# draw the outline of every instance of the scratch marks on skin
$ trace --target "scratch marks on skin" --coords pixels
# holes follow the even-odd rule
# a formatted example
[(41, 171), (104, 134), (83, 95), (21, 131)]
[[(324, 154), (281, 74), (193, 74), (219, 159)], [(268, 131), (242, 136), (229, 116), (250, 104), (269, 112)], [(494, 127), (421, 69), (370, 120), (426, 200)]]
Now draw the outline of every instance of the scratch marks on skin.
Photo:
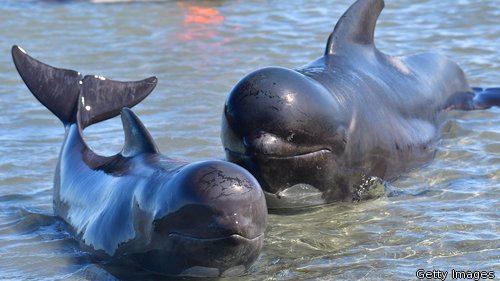
[(243, 179), (236, 176), (230, 176), (218, 169), (214, 167), (210, 167), (211, 171), (208, 172), (201, 176), (200, 181), (204, 190), (209, 193), (213, 193), (215, 195), (210, 199), (218, 199), (222, 197), (228, 197), (232, 195), (242, 195), (252, 191), (252, 185), (247, 178), (243, 178)]
[[(272, 99), (276, 99), (276, 103), (279, 104), (290, 104), (290, 102), (294, 100), (294, 96), (290, 93), (283, 95), (283, 96), (275, 94), (272, 90), (259, 90), (253, 89), (239, 99), (242, 100), (248, 97), (252, 97), (256, 99), (265, 98)], [(276, 107), (272, 108), (279, 111), (280, 109)]]
[[(262, 88), (256, 87), (259, 83), (255, 83), (251, 80), (246, 82), (241, 91), (246, 94), (239, 96), (239, 102), (240, 102), (249, 97), (252, 97), (256, 99), (272, 99), (276, 100), (276, 103), (281, 105), (285, 104), (290, 105), (294, 104), (295, 100), (295, 96), (293, 92), (287, 92), (283, 93), (279, 90), (275, 92), (275, 88), (279, 86), (277, 82), (272, 82), (272, 87), (268, 90), (263, 90)], [(271, 107), (273, 110), (280, 111), (281, 109), (272, 105)], [(266, 78), (260, 77), (255, 81), (259, 81), (259, 79), (264, 79)]]

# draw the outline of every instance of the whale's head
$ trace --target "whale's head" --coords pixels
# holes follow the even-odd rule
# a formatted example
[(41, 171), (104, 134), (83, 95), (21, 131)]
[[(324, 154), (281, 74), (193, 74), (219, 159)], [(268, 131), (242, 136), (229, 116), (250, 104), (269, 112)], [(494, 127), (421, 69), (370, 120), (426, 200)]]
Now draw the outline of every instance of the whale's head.
[[(332, 95), (318, 82), (296, 71), (284, 68), (272, 67), (258, 70), (241, 79), (229, 94), (224, 108), (221, 136), (227, 159), (244, 167), (253, 173), (262, 185), (266, 195), (268, 208), (297, 207), (324, 203), (324, 191), (344, 193), (344, 190), (328, 188), (335, 182), (334, 178), (339, 168), (339, 158), (345, 147), (345, 131), (344, 120), (339, 119), (339, 105)], [(345, 196), (336, 193), (335, 198)]]
[(153, 224), (153, 231), (151, 245), (154, 250), (140, 257), (142, 264), (146, 264), (148, 269), (170, 275), (197, 276), (210, 277), (238, 275), (246, 271), (259, 255), (263, 245), (267, 219), (267, 207), (263, 192), (258, 182), (248, 171), (233, 163), (222, 161), (206, 161), (188, 164), (176, 172), (163, 190), (155, 195), (157, 208)]

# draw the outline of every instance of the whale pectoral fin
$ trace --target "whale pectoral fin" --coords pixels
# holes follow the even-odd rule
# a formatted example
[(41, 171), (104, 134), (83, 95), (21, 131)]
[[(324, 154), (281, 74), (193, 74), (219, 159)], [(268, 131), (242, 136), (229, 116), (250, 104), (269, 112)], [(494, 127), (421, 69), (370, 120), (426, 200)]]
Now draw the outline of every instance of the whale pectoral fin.
[(77, 99), (80, 92), (79, 82), (83, 77), (78, 71), (56, 68), (45, 64), (31, 57), (21, 48), (17, 46), (12, 46), (12, 57), (17, 70), (24, 82), (35, 97), (64, 123), (75, 122), (75, 108)]
[(485, 89), (479, 88), (475, 87), (477, 88), (473, 88), (475, 95), (473, 99), (473, 109), (486, 109), (495, 106), (500, 106), (500, 88), (489, 88)]
[(325, 51), (325, 55), (331, 54), (335, 53), (338, 49), (347, 44), (361, 44), (366, 45), (373, 44), (374, 40), (374, 33), (377, 20), (385, 5), (383, 0), (359, 0), (352, 4), (349, 8), (341, 17), (338, 21), (333, 31), (329, 37)]
[(82, 91), (79, 103), (79, 108), (80, 114), (79, 119), (81, 127), (84, 128), (92, 124), (109, 119), (118, 115), (123, 107), (132, 107), (141, 101), (149, 95), (155, 87), (157, 82), (157, 77), (152, 77), (138, 81), (123, 82), (107, 79), (103, 77), (87, 75), (82, 81)]
[(121, 111), (121, 117), (123, 125), (125, 136), (125, 143), (121, 153), (125, 157), (131, 157), (143, 153), (159, 153), (157, 146), (152, 137), (148, 131), (140, 120), (133, 112), (133, 111), (127, 108), (123, 108)]
[(458, 92), (450, 96), (446, 101), (443, 106), (443, 109), (450, 110), (473, 110), (474, 108), (473, 102), (474, 94), (473, 92), (469, 91), (465, 91), (463, 92)]

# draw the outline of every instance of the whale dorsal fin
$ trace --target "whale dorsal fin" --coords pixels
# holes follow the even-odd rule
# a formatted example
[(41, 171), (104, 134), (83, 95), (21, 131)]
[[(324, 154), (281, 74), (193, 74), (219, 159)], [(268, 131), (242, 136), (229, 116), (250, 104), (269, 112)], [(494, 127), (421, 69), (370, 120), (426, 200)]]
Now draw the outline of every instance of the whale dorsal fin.
[(152, 137), (141, 121), (139, 119), (129, 108), (123, 108), (121, 111), (121, 117), (123, 125), (125, 136), (125, 143), (121, 153), (125, 157), (132, 157), (139, 154), (144, 153), (159, 153), (157, 146)]
[(333, 31), (329, 36), (325, 52), (325, 55), (333, 54), (344, 46), (351, 44), (371, 45), (374, 41), (374, 33), (377, 20), (384, 6), (384, 0), (357, 0), (341, 17), (338, 21)]

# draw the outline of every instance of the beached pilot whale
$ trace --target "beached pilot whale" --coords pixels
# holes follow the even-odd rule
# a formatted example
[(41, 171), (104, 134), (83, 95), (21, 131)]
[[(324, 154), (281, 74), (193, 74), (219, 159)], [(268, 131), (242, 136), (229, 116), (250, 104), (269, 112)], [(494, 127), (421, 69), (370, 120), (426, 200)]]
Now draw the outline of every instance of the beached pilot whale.
[[(131, 260), (150, 271), (170, 275), (218, 276), (240, 274), (256, 260), (262, 248), (267, 218), (267, 209), (263, 192), (258, 182), (249, 172), (235, 164), (223, 161), (210, 161), (191, 163), (175, 160), (160, 154), (154, 141), (144, 126), (132, 111), (124, 107), (131, 107), (143, 99), (153, 90), (157, 81), (154, 77), (135, 82), (118, 82), (95, 76), (82, 76), (75, 71), (54, 68), (29, 57), (20, 47), (14, 46), (12, 52), (14, 62), (20, 75), (35, 97), (63, 122), (66, 130), (66, 136), (61, 150), (54, 181), (54, 212), (66, 221), (81, 244), (99, 257)], [(87, 126), (115, 116), (121, 113), (125, 135), (125, 143), (121, 152), (114, 156), (105, 157), (95, 154), (82, 139), (82, 130)]]
[(443, 113), (453, 109), (467, 110), (482, 109), (500, 104), (500, 88), (488, 89), (470, 88), (462, 69), (444, 56), (429, 53), (400, 57), (394, 57), (383, 53), (374, 46), (374, 31), (377, 19), (384, 6), (384, 0), (357, 0), (340, 18), (328, 39), (324, 55), (311, 63), (293, 70), (279, 67), (268, 67), (257, 70), (242, 78), (232, 90), (226, 100), (223, 116), (221, 136), (227, 159), (243, 166), (256, 176), (265, 192), (269, 208), (296, 207), (359, 198), (359, 186), (370, 178), (377, 177), (388, 180), (394, 179), (404, 171), (432, 158), (441, 127), (445, 119)]

